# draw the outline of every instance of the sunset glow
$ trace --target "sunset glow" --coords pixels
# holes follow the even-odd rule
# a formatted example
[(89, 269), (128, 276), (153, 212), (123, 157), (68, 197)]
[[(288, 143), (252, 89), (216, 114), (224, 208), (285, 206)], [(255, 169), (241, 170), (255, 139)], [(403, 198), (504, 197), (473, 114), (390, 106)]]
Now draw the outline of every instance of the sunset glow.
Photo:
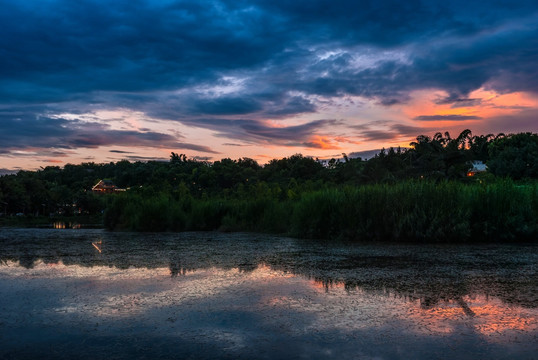
[(3, 27), (0, 87), (0, 173), (73, 163), (91, 162), (168, 160), (171, 152), (182, 153), (193, 159), (213, 161), (223, 158), (252, 157), (261, 163), (298, 153), (324, 159), (395, 146), (406, 146), (419, 135), (440, 132), (456, 133), (468, 128), (475, 134), (538, 131), (538, 57), (538, 8), (533, 1), (519, 2), (517, 7), (503, 1), (473, 4), (435, 1), (405, 3), (389, 0), (380, 2), (318, 1), (305, 6), (284, 1), (253, 1), (239, 4), (225, 0), (209, 0), (200, 2), (143, 0), (139, 2), (89, 0), (81, 4), (63, 0), (34, 3), (0, 0)]

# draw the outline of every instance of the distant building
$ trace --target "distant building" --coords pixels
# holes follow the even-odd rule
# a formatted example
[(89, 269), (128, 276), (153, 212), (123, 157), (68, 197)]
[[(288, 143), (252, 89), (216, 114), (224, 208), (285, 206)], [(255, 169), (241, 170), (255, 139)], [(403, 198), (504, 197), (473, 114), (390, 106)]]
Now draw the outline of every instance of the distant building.
[(125, 189), (118, 188), (111, 180), (100, 180), (97, 184), (92, 187), (92, 192), (97, 193), (111, 193), (125, 191)]
[(479, 173), (485, 172), (487, 171), (487, 167), (486, 164), (479, 160), (474, 160), (476, 161), (472, 161), (471, 164), (472, 168), (467, 172), (467, 176), (474, 176)]

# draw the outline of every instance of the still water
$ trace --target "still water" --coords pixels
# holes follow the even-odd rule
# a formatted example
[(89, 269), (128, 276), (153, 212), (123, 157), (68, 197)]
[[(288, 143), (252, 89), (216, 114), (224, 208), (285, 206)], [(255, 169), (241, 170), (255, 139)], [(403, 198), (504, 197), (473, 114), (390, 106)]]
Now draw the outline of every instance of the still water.
[(101, 230), (0, 229), (0, 359), (103, 359), (454, 359), (538, 359), (538, 247), (531, 245), (409, 245), (333, 244), (251, 234), (197, 233), (161, 234), (109, 233)]

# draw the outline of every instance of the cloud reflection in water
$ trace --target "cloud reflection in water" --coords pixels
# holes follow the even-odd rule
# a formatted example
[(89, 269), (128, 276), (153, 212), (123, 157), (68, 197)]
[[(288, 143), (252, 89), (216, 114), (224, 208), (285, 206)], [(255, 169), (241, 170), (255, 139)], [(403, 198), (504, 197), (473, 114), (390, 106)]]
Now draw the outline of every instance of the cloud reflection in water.
[[(248, 234), (209, 234), (207, 239), (196, 239), (197, 235), (159, 235), (155, 240), (132, 234), (122, 235), (88, 231), (63, 237), (49, 231), (36, 234), (36, 242), (4, 238), (0, 269), (0, 291), (3, 295), (0, 333), (1, 357), (28, 358), (54, 347), (67, 357), (83, 352), (98, 357), (117, 349), (119, 358), (138, 358), (141, 346), (157, 357), (238, 358), (295, 358), (304, 356), (312, 358), (403, 358), (412, 353), (414, 358), (436, 358), (450, 351), (456, 357), (531, 358), (533, 341), (538, 333), (538, 309), (531, 295), (534, 273), (532, 252), (511, 247), (499, 250), (445, 248), (436, 260), (439, 268), (428, 263), (429, 272), (423, 272), (420, 263), (426, 260), (412, 258), (415, 247), (392, 247), (389, 255), (384, 247), (310, 244), (283, 238), (258, 239)], [(497, 263), (507, 254), (513, 264), (504, 262), (503, 272), (494, 267), (489, 270), (490, 260)], [(506, 280), (498, 273), (506, 273), (515, 289), (511, 292), (501, 286)], [(426, 258), (440, 251), (435, 247), (422, 247)], [(102, 238), (101, 254), (91, 244)]]

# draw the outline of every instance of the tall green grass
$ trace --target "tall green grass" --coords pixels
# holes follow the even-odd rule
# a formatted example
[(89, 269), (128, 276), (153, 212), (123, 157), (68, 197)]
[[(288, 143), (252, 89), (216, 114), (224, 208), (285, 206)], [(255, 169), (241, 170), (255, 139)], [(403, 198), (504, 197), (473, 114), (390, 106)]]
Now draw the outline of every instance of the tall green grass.
[(538, 234), (538, 188), (536, 184), (518, 185), (507, 179), (489, 184), (464, 184), (457, 182), (410, 181), (394, 184), (379, 184), (356, 187), (335, 188), (301, 193), (297, 198), (281, 200), (265, 197), (241, 199), (171, 199), (164, 195), (145, 197), (134, 194), (126, 194), (115, 199), (105, 213), (105, 225), (110, 229), (128, 229), (138, 231), (172, 231), (195, 230), (248, 231), (288, 234), (304, 238), (336, 239), (364, 241), (464, 242), (469, 241), (535, 241)]
[(296, 236), (312, 238), (339, 238), (355, 240), (381, 240), (390, 241), (394, 240), (425, 241), (457, 241), (468, 238), (470, 234), (469, 221), (470, 208), (461, 185), (453, 183), (432, 183), (408, 182), (394, 185), (381, 184), (312, 193), (304, 197), (295, 209), (293, 223), (293, 232)]
[(265, 198), (259, 199), (193, 199), (189, 197), (184, 199), (175, 200), (162, 195), (151, 197), (144, 197), (137, 194), (121, 194), (115, 198), (105, 212), (104, 217), (105, 227), (110, 230), (157, 231), (210, 231), (214, 230), (227, 231), (252, 231), (274, 233), (287, 233), (290, 226), (290, 221), (293, 209), (288, 202)]

